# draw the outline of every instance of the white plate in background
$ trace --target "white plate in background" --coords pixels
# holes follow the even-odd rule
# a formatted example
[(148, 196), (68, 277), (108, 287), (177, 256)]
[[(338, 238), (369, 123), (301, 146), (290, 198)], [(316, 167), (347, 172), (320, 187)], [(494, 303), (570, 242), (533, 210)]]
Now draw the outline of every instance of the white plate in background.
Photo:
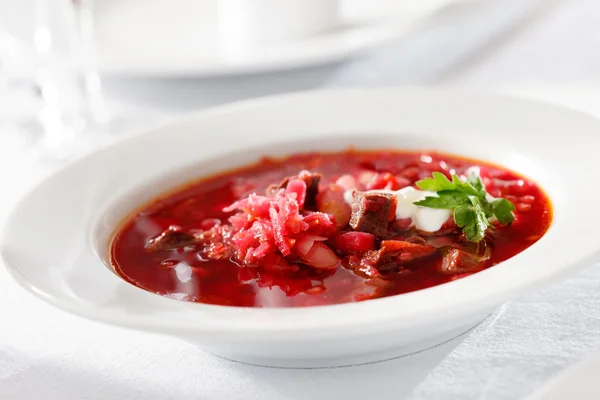
[(205, 77), (255, 73), (318, 65), (341, 60), (400, 37), (418, 22), (440, 9), (459, 0), (433, 0), (392, 2), (388, 0), (376, 0), (377, 6), (365, 6), (363, 0), (342, 0), (340, 11), (342, 26), (304, 39), (281, 44), (257, 47), (244, 52), (229, 52), (219, 34), (216, 0), (180, 0), (166, 4), (163, 0), (105, 0), (94, 4), (98, 45), (99, 64), (102, 72), (114, 75), (135, 75), (168, 77), (186, 76)]

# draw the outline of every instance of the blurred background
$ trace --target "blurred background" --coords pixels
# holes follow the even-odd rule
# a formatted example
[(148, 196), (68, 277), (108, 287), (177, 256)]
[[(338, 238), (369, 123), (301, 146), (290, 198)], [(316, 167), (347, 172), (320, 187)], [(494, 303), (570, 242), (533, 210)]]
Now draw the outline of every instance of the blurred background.
[[(211, 106), (234, 101), (301, 90), (414, 85), (440, 85), (481, 90), (492, 90), (559, 103), (600, 115), (600, 0), (0, 0), (0, 184), (4, 188), (0, 201), (1, 218), (23, 191), (68, 161), (148, 127)], [(597, 328), (599, 296), (582, 296), (573, 304), (568, 287), (588, 287), (587, 293), (600, 293), (592, 275), (580, 275), (567, 286), (555, 287), (521, 301), (507, 304), (452, 353), (441, 362), (410, 398), (515, 399), (532, 391), (555, 372), (586, 355), (600, 340)], [(78, 320), (78, 329), (63, 328), (64, 337), (49, 336), (45, 345), (33, 345), (36, 329), (0, 329), (0, 387), (7, 393), (31, 393), (20, 398), (37, 398), (27, 378), (49, 389), (49, 398), (81, 398), (73, 377), (81, 382), (80, 388), (97, 387), (97, 398), (144, 398), (152, 391), (174, 399), (172, 382), (161, 381), (157, 372), (151, 380), (136, 382), (140, 392), (128, 391), (128, 367), (146, 359), (158, 343), (168, 347), (173, 344), (153, 338), (140, 346), (137, 353), (120, 337), (125, 333)], [(255, 380), (252, 368), (220, 363), (208, 357), (200, 366), (211, 370), (222, 388), (259, 383), (258, 389), (267, 390), (270, 386), (263, 373)], [(89, 342), (74, 333), (84, 331), (112, 338), (117, 354), (84, 352)], [(199, 365), (181, 349), (182, 365), (189, 371)], [(554, 311), (554, 302), (567, 304), (571, 321)], [(90, 371), (79, 371), (70, 364), (90, 364)], [(0, 304), (0, 311), (9, 315), (15, 307)], [(14, 311), (15, 320), (27, 326), (19, 311)], [(519, 321), (521, 330), (504, 323), (511, 320)], [(19, 295), (33, 309), (37, 302)], [(529, 326), (537, 324), (537, 335), (530, 335)], [(285, 373), (270, 374), (274, 383)], [(69, 320), (57, 311), (51, 318)], [(449, 384), (456, 392), (448, 398)], [(13, 343), (18, 351), (1, 343)]]
[(222, 103), (292, 91), (329, 88), (410, 85), (446, 85), (536, 93), (577, 85), (587, 88), (597, 80), (600, 57), (596, 49), (600, 41), (600, 30), (596, 22), (600, 16), (600, 4), (594, 0), (371, 0), (107, 0), (0, 0), (0, 138), (5, 149), (21, 146), (30, 159), (68, 159), (102, 142), (116, 140), (127, 132), (192, 111)]

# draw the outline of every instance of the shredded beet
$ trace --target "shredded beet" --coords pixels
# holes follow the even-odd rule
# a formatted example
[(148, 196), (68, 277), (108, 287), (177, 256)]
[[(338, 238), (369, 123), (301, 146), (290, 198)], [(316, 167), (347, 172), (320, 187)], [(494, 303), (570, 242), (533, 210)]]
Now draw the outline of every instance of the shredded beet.
[(266, 266), (273, 272), (289, 269), (289, 262), (284, 258), (295, 255), (307, 266), (319, 269), (327, 269), (337, 267), (340, 259), (329, 247), (322, 243), (336, 233), (333, 215), (303, 210), (313, 179), (317, 181), (321, 176), (301, 173), (299, 176), (307, 179), (294, 178), (286, 180), (285, 187), (270, 191), (272, 195), (262, 196), (254, 194), (225, 208), (226, 212), (239, 211), (228, 219), (234, 229), (231, 240), (234, 245), (236, 258), (245, 264)]
[[(306, 170), (302, 170), (296, 177), (287, 177), (279, 185), (270, 185), (267, 189), (267, 196), (272, 196), (278, 193), (282, 189), (287, 189), (289, 185), (296, 186), (298, 181), (302, 181), (305, 185), (303, 199), (299, 203), (300, 208), (305, 207), (312, 210), (315, 206), (315, 201), (319, 188), (319, 183), (322, 178), (321, 174), (312, 173)], [(294, 191), (297, 189), (291, 189)]]
[(286, 189), (286, 194), (295, 194), (298, 207), (302, 208), (304, 207), (307, 193), (307, 185), (303, 180), (299, 179), (293, 179), (288, 182)]

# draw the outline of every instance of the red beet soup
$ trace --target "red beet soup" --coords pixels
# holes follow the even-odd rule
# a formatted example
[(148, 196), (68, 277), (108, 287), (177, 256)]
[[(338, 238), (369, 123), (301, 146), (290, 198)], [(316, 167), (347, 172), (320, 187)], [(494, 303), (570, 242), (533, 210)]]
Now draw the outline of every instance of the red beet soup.
[(111, 262), (117, 274), (127, 281), (145, 290), (180, 300), (221, 305), (253, 307), (292, 307), (325, 305), (359, 301), (407, 293), (456, 280), (489, 268), (525, 250), (544, 235), (552, 220), (551, 204), (541, 188), (529, 179), (507, 169), (481, 161), (436, 152), (350, 151), (343, 152), (299, 154), (280, 159), (264, 158), (253, 165), (201, 179), (144, 205), (124, 222), (115, 234), (110, 249)]

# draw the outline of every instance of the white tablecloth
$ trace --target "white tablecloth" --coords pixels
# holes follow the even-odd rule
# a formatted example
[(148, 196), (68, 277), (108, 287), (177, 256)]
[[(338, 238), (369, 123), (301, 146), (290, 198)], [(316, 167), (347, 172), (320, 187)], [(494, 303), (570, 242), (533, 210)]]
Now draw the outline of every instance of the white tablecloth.
[[(21, 289), (0, 268), (0, 400), (139, 399), (163, 400), (168, 399), (245, 400), (358, 399), (365, 398), (427, 400), (432, 399), (518, 399), (528, 394), (556, 372), (600, 348), (600, 267), (591, 267), (569, 279), (505, 305), (469, 335), (446, 345), (403, 359), (359, 367), (323, 370), (285, 370), (255, 367), (222, 360), (169, 338), (112, 327), (80, 319), (50, 307)], [(594, 41), (600, 37), (596, 22), (600, 16), (600, 4), (595, 0), (575, 0), (561, 3), (537, 16), (525, 30), (511, 33), (510, 41), (498, 41), (492, 51), (481, 53), (447, 73), (421, 80), (461, 86), (489, 87), (562, 103), (600, 115), (600, 69), (600, 54)], [(238, 78), (226, 81), (181, 80), (172, 82), (109, 80), (106, 87), (113, 100), (133, 102), (159, 119), (215, 103), (285, 90), (321, 87), (394, 85), (410, 82), (416, 70), (393, 54), (404, 45), (392, 45), (365, 57), (333, 66), (251, 79)], [(24, 188), (53, 168), (47, 166), (28, 163), (0, 137), (0, 216), (5, 214)]]

